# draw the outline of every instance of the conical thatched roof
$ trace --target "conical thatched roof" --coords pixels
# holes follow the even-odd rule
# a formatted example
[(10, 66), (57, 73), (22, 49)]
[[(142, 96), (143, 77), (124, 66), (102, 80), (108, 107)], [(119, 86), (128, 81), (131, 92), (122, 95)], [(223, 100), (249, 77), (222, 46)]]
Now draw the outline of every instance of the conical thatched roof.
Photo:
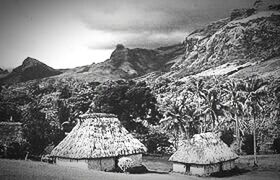
[(184, 142), (182, 146), (180, 146), (178, 150), (171, 156), (169, 160), (171, 161), (192, 164), (211, 164), (232, 160), (238, 158), (237, 154), (231, 151), (231, 149), (221, 140), (217, 134), (211, 133), (200, 133), (202, 134), (197, 134), (191, 139)]
[(115, 115), (96, 113), (94, 114), (86, 114), (82, 115), (80, 121), (72, 130), (51, 152), (51, 156), (64, 158), (81, 159), (111, 157), (117, 156), (134, 154), (146, 152), (146, 147), (138, 140), (133, 137), (120, 123), (120, 122)]

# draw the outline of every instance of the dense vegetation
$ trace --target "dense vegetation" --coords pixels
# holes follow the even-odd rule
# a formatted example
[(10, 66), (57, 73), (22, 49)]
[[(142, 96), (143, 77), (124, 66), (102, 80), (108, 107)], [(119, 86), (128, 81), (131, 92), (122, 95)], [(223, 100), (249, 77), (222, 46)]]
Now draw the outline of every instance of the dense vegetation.
[[(116, 114), (123, 125), (146, 145), (149, 153), (169, 153), (177, 149), (180, 140), (191, 138), (195, 133), (210, 132), (220, 132), (223, 140), (237, 152), (251, 154), (258, 150), (267, 142), (271, 142), (279, 136), (280, 124), (280, 85), (279, 80), (270, 79), (266, 80), (254, 77), (244, 80), (213, 77), (209, 78), (191, 78), (185, 82), (168, 79), (159, 79), (155, 82), (148, 84), (144, 82), (126, 81), (109, 81), (101, 84), (97, 82), (87, 83), (71, 79), (55, 80), (50, 78), (44, 81), (38, 80), (10, 86), (3, 87), (1, 91), (0, 102), (1, 121), (18, 121), (23, 123), (25, 140), (24, 149), (34, 155), (40, 155), (48, 145), (57, 145), (65, 136), (65, 132), (69, 132), (74, 126), (79, 115), (88, 112), (102, 112)], [(277, 151), (278, 144), (277, 140), (274, 146)], [(259, 144), (254, 145), (254, 139)], [(18, 149), (23, 147), (14, 147)]]

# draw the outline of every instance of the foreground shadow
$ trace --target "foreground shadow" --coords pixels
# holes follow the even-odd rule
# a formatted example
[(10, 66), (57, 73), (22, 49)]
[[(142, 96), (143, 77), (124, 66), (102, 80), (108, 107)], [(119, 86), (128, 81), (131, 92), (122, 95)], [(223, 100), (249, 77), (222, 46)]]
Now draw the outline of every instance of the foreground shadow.
[(214, 177), (222, 177), (220, 178), (225, 177), (236, 176), (244, 174), (250, 172), (250, 170), (246, 169), (241, 169), (237, 167), (236, 167), (233, 169), (228, 171), (224, 171), (213, 173), (209, 176)]

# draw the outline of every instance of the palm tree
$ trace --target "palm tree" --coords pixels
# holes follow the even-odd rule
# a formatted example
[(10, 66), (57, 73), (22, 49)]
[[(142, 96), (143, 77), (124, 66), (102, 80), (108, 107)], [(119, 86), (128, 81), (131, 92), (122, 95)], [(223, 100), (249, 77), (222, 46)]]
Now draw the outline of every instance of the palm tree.
[(265, 87), (267, 84), (267, 82), (265, 82), (261, 79), (255, 78), (251, 78), (246, 82), (244, 87), (243, 88), (243, 89), (246, 93), (245, 108), (249, 115), (252, 116), (253, 116), (253, 132), (254, 152), (254, 166), (257, 166), (256, 147), (256, 121), (259, 115), (262, 110), (262, 105), (261, 98), (266, 95), (266, 92)]
[[(197, 113), (199, 121), (201, 116), (204, 116), (205, 121), (203, 122), (201, 122), (200, 131), (202, 133), (204, 132), (206, 128), (202, 128), (204, 127), (202, 126), (206, 124), (206, 116), (205, 111), (202, 106), (205, 97), (205, 93), (207, 93), (207, 90), (205, 88), (205, 84), (203, 80), (204, 79), (196, 79), (192, 78), (191, 81), (189, 88), (188, 86), (188, 91), (192, 93), (193, 93), (196, 98), (195, 102), (197, 102)], [(207, 127), (206, 125), (205, 127)]]
[(192, 94), (191, 94), (187, 92), (184, 92), (180, 94), (178, 93), (174, 94), (165, 100), (165, 104), (164, 104), (162, 109), (164, 116), (164, 117), (160, 122), (163, 126), (163, 130), (165, 130), (169, 132), (175, 132), (174, 137), (176, 138), (174, 139), (179, 139), (179, 134), (182, 134), (182, 139), (187, 139), (191, 137), (192, 135), (196, 133), (196, 128), (198, 121), (199, 114), (195, 106), (192, 104), (193, 98)]
[(243, 95), (244, 94), (241, 90), (241, 83), (239, 80), (233, 79), (231, 79), (227, 81), (223, 87), (223, 91), (226, 92), (227, 98), (227, 102), (223, 105), (227, 106), (233, 115), (234, 116), (236, 135), (237, 147), (238, 147), (237, 151), (240, 153), (241, 146), (240, 141), (240, 120), (238, 119), (238, 115), (240, 115), (243, 111), (243, 106), (244, 106), (242, 102), (244, 98)]

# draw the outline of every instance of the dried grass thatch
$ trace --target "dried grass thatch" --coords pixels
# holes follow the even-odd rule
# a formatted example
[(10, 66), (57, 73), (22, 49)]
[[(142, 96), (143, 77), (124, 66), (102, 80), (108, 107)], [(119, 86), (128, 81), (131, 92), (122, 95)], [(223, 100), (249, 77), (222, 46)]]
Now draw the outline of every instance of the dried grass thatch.
[(237, 158), (238, 158), (237, 154), (231, 151), (231, 149), (221, 140), (217, 134), (211, 133), (200, 133), (202, 134), (197, 134), (191, 139), (184, 142), (182, 146), (180, 146), (178, 150), (171, 156), (169, 160), (171, 161), (189, 164), (199, 164), (203, 165), (208, 164), (213, 164), (226, 161), (233, 160)]
[(86, 114), (82, 115), (80, 121), (64, 139), (51, 151), (51, 156), (56, 157), (76, 159), (88, 159), (110, 157), (121, 156), (146, 152), (146, 147), (138, 140), (133, 137), (120, 123), (120, 122), (115, 115), (107, 114), (96, 113), (92, 114)]

